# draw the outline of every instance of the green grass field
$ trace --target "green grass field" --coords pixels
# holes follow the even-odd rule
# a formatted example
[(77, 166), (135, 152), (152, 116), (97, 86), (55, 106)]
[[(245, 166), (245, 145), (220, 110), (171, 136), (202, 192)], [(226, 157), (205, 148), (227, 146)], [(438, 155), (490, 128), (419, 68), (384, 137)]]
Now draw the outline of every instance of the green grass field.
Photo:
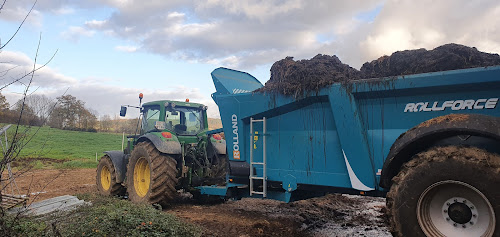
[[(122, 134), (84, 132), (63, 130), (46, 127), (30, 127), (26, 133), (26, 140), (31, 139), (22, 150), (17, 161), (14, 165), (24, 165), (28, 163), (35, 168), (94, 168), (97, 166), (96, 157), (96, 152), (99, 159), (103, 155), (102, 151), (113, 150), (121, 150), (122, 138)], [(9, 142), (12, 140), (12, 136), (15, 130), (15, 125), (8, 130)], [(22, 126), (18, 129), (22, 133), (26, 132), (27, 127)], [(2, 134), (1, 138), (4, 142), (4, 137)], [(4, 126), (2, 123), (0, 127)]]

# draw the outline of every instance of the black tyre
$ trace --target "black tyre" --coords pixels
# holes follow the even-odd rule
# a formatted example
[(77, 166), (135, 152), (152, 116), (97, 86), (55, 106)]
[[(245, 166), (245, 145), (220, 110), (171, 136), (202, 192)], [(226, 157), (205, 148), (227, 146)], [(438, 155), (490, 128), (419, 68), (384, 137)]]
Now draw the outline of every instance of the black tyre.
[(391, 231), (394, 236), (500, 236), (500, 156), (480, 149), (469, 147), (451, 147), (437, 147), (418, 154), (405, 164), (403, 168), (397, 176), (393, 178), (393, 184), (387, 196), (387, 207)]
[(99, 193), (103, 195), (110, 196), (123, 195), (125, 192), (125, 187), (122, 186), (121, 183), (117, 183), (116, 178), (116, 173), (113, 165), (111, 160), (109, 156), (105, 155), (100, 160), (97, 169), (96, 182)]
[(127, 169), (127, 189), (129, 194), (129, 198), (132, 202), (139, 203), (145, 203), (165, 205), (175, 198), (176, 192), (177, 177), (176, 160), (169, 156), (161, 153), (149, 142), (141, 142), (135, 146), (130, 158)]

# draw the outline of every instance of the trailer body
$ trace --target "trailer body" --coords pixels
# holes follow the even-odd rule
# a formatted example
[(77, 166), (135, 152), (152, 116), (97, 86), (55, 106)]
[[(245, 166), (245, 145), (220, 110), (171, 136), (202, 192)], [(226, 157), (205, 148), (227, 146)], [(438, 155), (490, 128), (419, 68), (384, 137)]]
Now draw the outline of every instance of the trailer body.
[[(226, 186), (203, 186), (199, 188), (203, 194), (236, 197), (250, 196), (272, 198), (287, 202), (301, 198), (314, 191), (332, 191), (369, 195), (384, 196), (390, 187), (391, 180), (403, 163), (409, 160), (410, 156), (437, 144), (479, 144), (489, 151), (498, 152), (499, 128), (494, 125), (500, 116), (498, 101), (500, 93), (500, 66), (495, 66), (385, 78), (360, 80), (343, 83), (336, 83), (319, 91), (300, 95), (296, 98), (275, 93), (253, 92), (264, 85), (249, 74), (225, 68), (215, 69), (211, 74), (217, 91), (211, 95), (219, 109), (226, 141), (229, 166)], [(429, 143), (406, 138), (405, 142), (413, 145), (412, 151), (402, 150), (399, 138), (411, 136), (418, 138), (421, 134), (412, 135), (407, 132), (415, 130), (419, 133), (424, 133), (426, 128), (431, 129)], [(453, 121), (446, 123), (435, 118), (449, 119), (450, 114), (463, 115), (463, 121), (458, 117), (452, 118), (466, 125), (447, 133), (439, 128), (448, 128)], [(469, 120), (478, 116), (492, 120), (493, 125), (470, 124)], [(465, 139), (460, 138), (462, 129), (477, 131)]]

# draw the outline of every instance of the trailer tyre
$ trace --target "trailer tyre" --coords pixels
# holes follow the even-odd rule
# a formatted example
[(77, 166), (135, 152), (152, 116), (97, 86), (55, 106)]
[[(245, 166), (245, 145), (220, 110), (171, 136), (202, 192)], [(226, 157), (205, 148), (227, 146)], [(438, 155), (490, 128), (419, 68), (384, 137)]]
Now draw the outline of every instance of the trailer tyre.
[(418, 154), (405, 164), (403, 168), (393, 180), (393, 184), (387, 196), (387, 208), (391, 231), (394, 236), (500, 236), (500, 178), (500, 156), (477, 148), (449, 146), (450, 147), (437, 147)]
[(141, 142), (135, 146), (130, 158), (127, 169), (127, 185), (130, 201), (137, 203), (159, 204), (163, 206), (167, 205), (170, 201), (174, 199), (176, 194), (177, 175), (176, 160), (168, 155), (160, 153), (150, 142)]
[(122, 183), (117, 183), (116, 178), (116, 174), (113, 163), (108, 155), (104, 155), (100, 160), (98, 165), (97, 170), (96, 182), (98, 190), (100, 194), (108, 196), (112, 196), (123, 195), (125, 192), (125, 188), (120, 184)]

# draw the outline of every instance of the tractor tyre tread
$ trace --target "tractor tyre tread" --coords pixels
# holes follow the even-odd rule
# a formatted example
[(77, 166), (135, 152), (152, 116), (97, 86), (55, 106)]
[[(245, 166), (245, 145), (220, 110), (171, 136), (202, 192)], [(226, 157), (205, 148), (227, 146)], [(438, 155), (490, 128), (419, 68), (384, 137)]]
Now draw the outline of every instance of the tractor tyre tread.
[[(166, 154), (160, 153), (154, 146), (154, 145), (148, 142), (141, 142), (135, 146), (134, 151), (133, 151), (128, 165), (127, 180), (128, 186), (132, 189), (134, 184), (132, 178), (135, 162), (131, 159), (139, 159), (133, 156), (146, 155), (150, 166), (150, 187), (145, 197), (143, 198), (137, 196), (134, 190), (129, 190), (129, 195), (132, 202), (144, 202), (152, 204), (158, 204), (165, 206), (174, 199), (177, 192), (175, 187), (177, 182), (177, 178), (175, 178), (177, 171), (176, 165), (177, 163), (175, 159)], [(144, 152), (147, 154), (136, 154), (139, 152)]]
[[(429, 176), (435, 175), (434, 171), (428, 169), (430, 166), (445, 162), (460, 162), (464, 165), (472, 166), (479, 173), (485, 173), (495, 175), (491, 177), (500, 177), (500, 155), (495, 153), (490, 153), (484, 150), (473, 147), (448, 146), (444, 147), (433, 147), (426, 151), (416, 154), (411, 160), (404, 164), (400, 172), (392, 180), (393, 183), (386, 197), (386, 214), (390, 224), (389, 228), (392, 236), (426, 236), (421, 230), (410, 232), (402, 230), (409, 225), (401, 222), (409, 219), (416, 218), (416, 216), (400, 216), (398, 212), (402, 204), (412, 206), (409, 200), (402, 200), (401, 193), (407, 193), (413, 188), (414, 184), (421, 182), (421, 179), (415, 179), (415, 177), (423, 178), (422, 174)], [(500, 218), (500, 208), (497, 206), (495, 210), (497, 222), (494, 236), (500, 236), (499, 222)], [(500, 198), (490, 194), (489, 198), (498, 204)], [(493, 191), (491, 188), (484, 188), (489, 192), (498, 193), (497, 191)], [(416, 226), (420, 226), (417, 221)]]
[[(107, 155), (105, 155), (100, 158), (98, 166), (96, 172), (96, 183), (99, 193), (103, 195), (110, 196), (119, 196), (124, 195), (126, 190), (124, 186), (116, 181), (116, 172), (113, 164), (110, 157)], [(100, 181), (101, 181), (100, 177), (102, 168), (103, 166), (107, 166), (110, 173), (111, 178), (111, 182), (110, 187), (108, 190), (104, 190)]]

